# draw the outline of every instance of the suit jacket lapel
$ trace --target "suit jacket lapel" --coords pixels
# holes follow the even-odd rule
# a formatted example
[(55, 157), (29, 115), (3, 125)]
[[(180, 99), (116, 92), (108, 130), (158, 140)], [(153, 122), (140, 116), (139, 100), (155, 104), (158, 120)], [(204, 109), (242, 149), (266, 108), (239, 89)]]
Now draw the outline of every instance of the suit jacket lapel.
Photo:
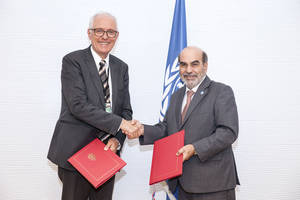
[(86, 49), (86, 55), (85, 60), (87, 68), (90, 74), (91, 79), (94, 84), (98, 94), (99, 94), (99, 98), (101, 103), (105, 106), (103, 90), (103, 87), (100, 78), (99, 73), (96, 66), (95, 61), (91, 53), (90, 47)]
[(176, 99), (175, 106), (176, 106), (175, 108), (176, 122), (178, 129), (179, 130), (181, 123), (182, 119), (181, 118), (182, 104), (186, 89), (186, 86), (182, 87), (178, 92), (178, 97)]
[(192, 100), (185, 116), (185, 118), (181, 125), (180, 129), (181, 129), (191, 114), (192, 112), (195, 108), (201, 101), (205, 96), (206, 96), (207, 92), (206, 88), (210, 85), (211, 81), (207, 75), (206, 77), (201, 84), (197, 90)]
[(118, 93), (117, 92), (117, 84), (119, 84), (118, 71), (118, 66), (116, 64), (115, 60), (113, 56), (109, 55), (109, 65), (111, 77), (111, 83), (110, 87), (112, 87), (112, 92), (111, 96), (112, 100), (112, 105), (113, 113), (115, 110), (117, 97), (116, 97)]

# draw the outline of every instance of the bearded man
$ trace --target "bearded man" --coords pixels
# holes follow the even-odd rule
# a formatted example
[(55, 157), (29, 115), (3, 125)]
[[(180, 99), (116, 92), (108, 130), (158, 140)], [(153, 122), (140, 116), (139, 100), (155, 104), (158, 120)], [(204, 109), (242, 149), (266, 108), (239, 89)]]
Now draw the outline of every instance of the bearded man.
[(235, 187), (239, 183), (234, 156), (233, 154), (232, 145), (238, 136), (238, 115), (234, 95), (231, 87), (211, 80), (206, 74), (208, 66), (208, 61), (207, 54), (199, 48), (188, 46), (178, 56), (180, 76), (185, 85), (173, 94), (164, 121), (153, 126), (147, 125), (143, 125), (137, 121), (132, 122), (139, 128), (138, 134), (134, 134), (126, 133), (129, 138), (139, 137), (141, 145), (152, 144), (157, 140), (170, 135), (184, 129), (185, 133), (184, 146), (177, 153), (178, 156), (183, 154), (183, 171), (182, 175), (168, 180), (169, 189), (173, 192), (178, 188), (178, 200), (235, 200)]

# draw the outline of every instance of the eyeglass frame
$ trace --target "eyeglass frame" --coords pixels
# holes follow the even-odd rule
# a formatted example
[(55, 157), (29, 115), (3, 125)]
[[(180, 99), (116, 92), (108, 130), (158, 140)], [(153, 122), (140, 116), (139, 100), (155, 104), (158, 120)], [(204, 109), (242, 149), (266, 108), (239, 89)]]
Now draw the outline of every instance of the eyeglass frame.
[[(103, 37), (104, 35), (105, 33), (107, 37), (110, 38), (116, 38), (119, 32), (115, 30), (111, 29), (105, 30), (101, 28), (90, 28), (89, 30), (93, 31), (94, 35), (98, 37)], [(96, 30), (100, 30), (101, 31), (102, 29), (103, 33), (101, 35), (97, 35), (97, 34)], [(110, 37), (108, 32), (110, 32), (110, 31), (114, 33), (114, 36)]]

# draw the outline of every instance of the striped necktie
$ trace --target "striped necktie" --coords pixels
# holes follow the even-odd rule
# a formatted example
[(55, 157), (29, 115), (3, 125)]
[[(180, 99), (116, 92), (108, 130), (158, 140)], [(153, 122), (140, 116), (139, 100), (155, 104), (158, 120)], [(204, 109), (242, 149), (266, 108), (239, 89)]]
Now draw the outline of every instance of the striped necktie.
[(106, 67), (107, 69), (106, 62), (105, 60), (100, 60), (102, 61), (98, 64), (100, 65), (99, 72), (100, 78), (103, 86), (104, 100), (105, 98), (106, 110), (107, 112), (111, 112), (111, 106), (110, 97), (110, 93), (108, 81), (108, 76), (106, 72)]
[[(100, 60), (102, 61), (98, 64), (100, 65), (99, 71), (99, 75), (102, 83), (104, 96), (105, 102), (105, 111), (111, 113), (112, 111), (111, 112), (110, 96), (110, 92), (108, 82), (108, 76), (106, 72), (106, 68), (107, 68), (105, 60)], [(104, 134), (99, 137), (98, 138), (102, 141), (106, 140), (111, 135), (107, 134)]]

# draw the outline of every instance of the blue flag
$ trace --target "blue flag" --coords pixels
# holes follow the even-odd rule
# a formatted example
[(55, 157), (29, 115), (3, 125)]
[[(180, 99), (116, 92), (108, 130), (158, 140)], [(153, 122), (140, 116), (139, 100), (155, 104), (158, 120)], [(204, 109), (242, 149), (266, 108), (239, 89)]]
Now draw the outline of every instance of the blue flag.
[(160, 114), (160, 121), (163, 121), (163, 119), (167, 110), (171, 96), (177, 89), (183, 86), (182, 82), (179, 75), (179, 65), (177, 59), (179, 54), (187, 45), (186, 22), (185, 4), (185, 0), (176, 0), (176, 2), (173, 19), (171, 34), (169, 45), (168, 55), (167, 60), (164, 77), (163, 94), (161, 107)]

